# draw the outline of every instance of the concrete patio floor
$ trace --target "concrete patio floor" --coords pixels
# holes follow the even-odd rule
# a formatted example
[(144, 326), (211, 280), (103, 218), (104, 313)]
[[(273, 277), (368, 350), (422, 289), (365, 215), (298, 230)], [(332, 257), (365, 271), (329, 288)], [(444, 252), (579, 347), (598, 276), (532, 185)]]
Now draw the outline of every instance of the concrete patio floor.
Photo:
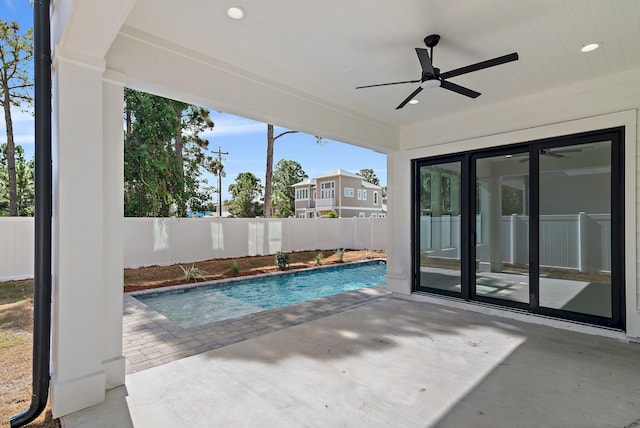
[(106, 403), (64, 417), (63, 426), (72, 427), (402, 427), (640, 427), (640, 345), (430, 304), (382, 298), (349, 310), (286, 328), (128, 375), (125, 386), (108, 391)]

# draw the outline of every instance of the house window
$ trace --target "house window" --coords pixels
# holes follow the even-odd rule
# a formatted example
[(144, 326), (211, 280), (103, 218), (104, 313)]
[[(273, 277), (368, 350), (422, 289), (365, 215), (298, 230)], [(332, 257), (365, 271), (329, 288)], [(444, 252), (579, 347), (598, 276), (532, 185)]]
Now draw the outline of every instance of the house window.
[(297, 189), (296, 192), (296, 199), (299, 200), (303, 200), (308, 199), (309, 193), (309, 189)]
[(358, 189), (357, 198), (359, 200), (367, 200), (367, 193), (366, 189)]
[(335, 198), (335, 181), (331, 181), (329, 182), (325, 182), (321, 183), (321, 199), (331, 199)]
[(374, 205), (378, 205), (378, 191), (374, 191), (373, 194), (373, 203)]
[(354, 188), (346, 187), (344, 189), (344, 196), (347, 197), (354, 197)]
[(361, 218), (365, 218), (365, 213), (363, 212), (359, 212), (359, 213), (358, 217)]

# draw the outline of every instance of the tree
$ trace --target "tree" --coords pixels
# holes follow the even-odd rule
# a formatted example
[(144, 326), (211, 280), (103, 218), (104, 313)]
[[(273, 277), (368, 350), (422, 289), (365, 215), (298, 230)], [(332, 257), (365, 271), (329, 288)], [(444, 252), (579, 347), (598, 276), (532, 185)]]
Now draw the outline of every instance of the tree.
[(244, 172), (237, 175), (234, 183), (230, 185), (228, 189), (231, 194), (231, 200), (225, 202), (230, 215), (234, 217), (256, 217), (262, 215), (262, 204), (259, 199), (262, 194), (263, 187), (260, 180), (253, 174), (249, 172)]
[(23, 147), (19, 145), (15, 147), (16, 191), (16, 200), (17, 214), (10, 214), (9, 208), (10, 204), (8, 178), (8, 170), (7, 166), (8, 162), (7, 152), (8, 144), (3, 144), (0, 148), (0, 215), (34, 216), (34, 200), (35, 196), (34, 175), (35, 171), (33, 159), (29, 161), (25, 160)]
[(362, 176), (364, 180), (372, 184), (380, 186), (380, 183), (378, 178), (373, 170), (373, 169), (368, 168), (366, 169), (362, 169), (356, 174)]
[[(272, 209), (272, 187), (273, 165), (273, 156), (274, 144), (277, 139), (285, 135), (297, 133), (300, 131), (294, 131), (288, 130), (281, 133), (274, 137), (274, 125), (270, 124), (267, 124), (267, 155), (266, 164), (265, 185), (264, 208), (264, 217), (267, 218), (271, 217)], [(322, 137), (315, 136), (317, 143), (321, 145), (324, 144)]]
[(11, 112), (11, 106), (20, 107), (24, 104), (31, 105), (32, 99), (29, 90), (33, 85), (27, 68), (33, 58), (33, 33), (30, 27), (21, 37), (19, 25), (16, 21), (9, 23), (0, 19), (0, 103), (4, 111), (7, 141), (6, 148), (6, 155), (9, 203), (9, 216), (15, 216), (19, 215), (16, 162), (16, 150), (13, 133), (13, 122)]
[(272, 200), (273, 216), (282, 218), (295, 215), (295, 190), (292, 186), (308, 177), (298, 162), (291, 160), (280, 160), (276, 165), (273, 175), (273, 196)]
[(186, 215), (186, 209), (199, 210), (211, 199), (212, 188), (203, 186), (208, 183), (201, 177), (203, 170), (216, 171), (218, 167), (214, 159), (206, 153), (208, 142), (200, 137), (200, 133), (214, 126), (207, 109), (126, 88), (125, 96), (125, 215), (138, 217), (151, 216), (168, 216), (173, 213), (182, 217)]

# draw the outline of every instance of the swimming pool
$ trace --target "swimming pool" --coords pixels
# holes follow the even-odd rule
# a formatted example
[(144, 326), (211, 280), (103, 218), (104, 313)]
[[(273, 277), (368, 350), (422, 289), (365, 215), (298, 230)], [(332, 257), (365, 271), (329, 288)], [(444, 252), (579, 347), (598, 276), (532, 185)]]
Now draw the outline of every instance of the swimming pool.
[(290, 272), (281, 274), (224, 283), (224, 285), (217, 284), (135, 296), (134, 297), (179, 325), (186, 328), (237, 317), (269, 309), (286, 306), (296, 303), (386, 283), (386, 262), (377, 260), (369, 262)]

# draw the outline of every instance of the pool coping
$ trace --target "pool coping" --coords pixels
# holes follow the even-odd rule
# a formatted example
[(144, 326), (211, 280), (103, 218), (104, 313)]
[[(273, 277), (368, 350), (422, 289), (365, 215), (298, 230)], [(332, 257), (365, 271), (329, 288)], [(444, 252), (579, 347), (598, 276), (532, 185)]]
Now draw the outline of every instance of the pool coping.
[[(313, 299), (278, 308), (270, 309), (238, 317), (187, 328), (182, 327), (134, 297), (142, 291), (124, 293), (123, 327), (123, 353), (126, 359), (126, 373), (130, 374), (153, 367), (259, 336), (352, 309), (391, 296), (384, 284)], [(383, 259), (372, 259), (365, 261), (300, 269), (286, 273), (279, 272), (256, 275), (249, 278), (243, 277), (215, 281), (213, 285), (267, 276), (299, 273), (305, 271), (349, 265), (387, 261)], [(196, 283), (162, 288), (165, 293), (170, 288), (174, 291), (201, 286), (206, 283)]]

